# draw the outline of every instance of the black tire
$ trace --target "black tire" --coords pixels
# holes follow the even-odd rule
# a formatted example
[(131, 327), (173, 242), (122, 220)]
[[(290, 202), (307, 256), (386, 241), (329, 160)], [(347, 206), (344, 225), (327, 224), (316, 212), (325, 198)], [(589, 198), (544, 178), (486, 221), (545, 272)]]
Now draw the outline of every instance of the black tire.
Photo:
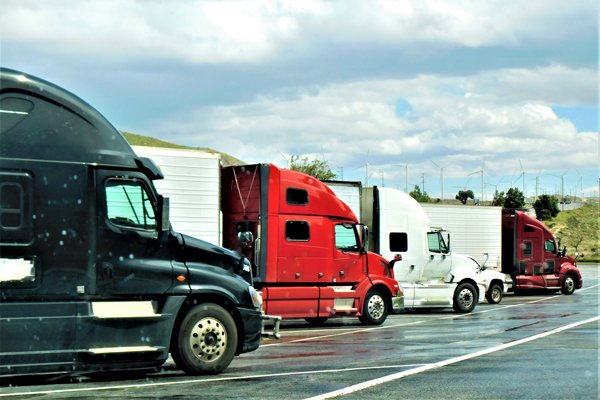
[(561, 288), (561, 292), (566, 295), (570, 295), (574, 293), (575, 289), (576, 283), (574, 276), (572, 274), (568, 274), (564, 277), (563, 282)]
[(463, 313), (470, 313), (475, 307), (478, 301), (478, 297), (476, 288), (471, 284), (467, 282), (459, 284), (455, 291), (453, 301), (453, 308), (456, 312)]
[(503, 287), (502, 285), (497, 283), (493, 283), (490, 287), (486, 294), (486, 298), (489, 304), (496, 304), (500, 303), (503, 297)]
[(384, 295), (378, 291), (374, 290), (368, 292), (365, 298), (363, 306), (362, 315), (358, 318), (363, 324), (372, 325), (381, 325), (386, 319), (389, 312), (388, 303)]
[(311, 325), (321, 325), (325, 323), (328, 319), (328, 317), (307, 317), (306, 316), (305, 321)]
[(234, 358), (238, 339), (237, 328), (232, 316), (221, 306), (210, 303), (206, 303), (195, 306), (188, 311), (174, 334), (171, 349), (172, 357), (179, 368), (190, 374), (214, 374), (219, 373), (226, 369)]

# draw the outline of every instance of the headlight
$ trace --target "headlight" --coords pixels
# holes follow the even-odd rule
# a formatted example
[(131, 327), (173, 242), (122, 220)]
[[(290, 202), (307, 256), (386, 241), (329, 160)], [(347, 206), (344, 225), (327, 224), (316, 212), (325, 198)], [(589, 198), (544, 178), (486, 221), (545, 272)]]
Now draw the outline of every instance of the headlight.
[(248, 287), (248, 288), (250, 296), (252, 300), (254, 307), (262, 311), (262, 307), (263, 301), (261, 295), (251, 286)]

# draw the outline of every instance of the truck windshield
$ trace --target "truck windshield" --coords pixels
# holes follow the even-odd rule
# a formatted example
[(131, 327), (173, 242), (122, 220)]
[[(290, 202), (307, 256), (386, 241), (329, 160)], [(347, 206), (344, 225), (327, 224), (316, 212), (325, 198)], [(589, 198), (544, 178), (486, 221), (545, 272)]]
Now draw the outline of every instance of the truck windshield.
[(354, 228), (354, 226), (349, 224), (339, 224), (335, 226), (335, 238), (336, 248), (343, 251), (359, 252), (359, 247)]
[(147, 192), (144, 187), (140, 182), (134, 180), (130, 181), (109, 180), (106, 185), (107, 217), (113, 224), (124, 227), (147, 230), (155, 230), (157, 225), (154, 211)]

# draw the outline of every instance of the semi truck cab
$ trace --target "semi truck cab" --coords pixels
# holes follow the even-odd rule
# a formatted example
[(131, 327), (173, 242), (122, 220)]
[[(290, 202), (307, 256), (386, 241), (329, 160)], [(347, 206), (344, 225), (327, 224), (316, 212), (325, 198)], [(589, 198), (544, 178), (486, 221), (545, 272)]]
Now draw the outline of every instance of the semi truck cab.
[(572, 294), (575, 290), (582, 287), (582, 276), (576, 264), (576, 260), (566, 254), (566, 249), (560, 250), (558, 242), (548, 227), (538, 220), (519, 210), (504, 210), (502, 216), (502, 271), (512, 277), (515, 282), (515, 291), (542, 290), (560, 290), (565, 294)]
[(9, 375), (119, 369), (154, 368), (164, 363), (170, 353), (180, 368), (191, 374), (222, 372), (236, 355), (258, 349), (263, 328), (262, 298), (251, 285), (250, 264), (246, 258), (228, 250), (173, 231), (169, 222), (169, 201), (156, 192), (153, 181), (164, 176), (151, 160), (137, 156), (123, 137), (102, 115), (78, 97), (53, 84), (21, 72), (2, 68), (0, 76), (0, 375)]

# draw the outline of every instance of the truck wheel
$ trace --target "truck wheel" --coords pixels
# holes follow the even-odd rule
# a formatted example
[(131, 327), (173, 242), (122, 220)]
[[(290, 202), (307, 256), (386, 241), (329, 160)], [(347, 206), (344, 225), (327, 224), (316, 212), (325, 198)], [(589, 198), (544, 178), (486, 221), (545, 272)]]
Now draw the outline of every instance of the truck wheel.
[(306, 316), (305, 321), (311, 325), (321, 325), (325, 323), (328, 319), (328, 317), (307, 317)]
[(368, 292), (365, 298), (362, 313), (359, 319), (363, 324), (374, 325), (379, 325), (383, 323), (387, 317), (388, 313), (388, 304), (384, 296), (379, 292), (375, 290)]
[(456, 312), (463, 313), (468, 313), (472, 311), (475, 307), (478, 299), (477, 292), (474, 286), (467, 282), (459, 284), (455, 291), (454, 296), (453, 307)]
[(503, 295), (503, 289), (502, 285), (495, 283), (491, 285), (491, 286), (486, 294), (486, 298), (489, 303), (492, 304), (497, 304), (501, 302)]
[(226, 369), (234, 357), (238, 339), (238, 335), (236, 325), (232, 317), (225, 309), (218, 305), (210, 303), (198, 305), (190, 309), (182, 320), (178, 330), (174, 335), (174, 342), (171, 347), (172, 356), (178, 367), (190, 374), (212, 374), (221, 372)]
[(572, 295), (575, 290), (575, 280), (574, 278), (571, 274), (567, 274), (564, 278), (563, 283), (561, 288), (561, 292), (566, 295)]

